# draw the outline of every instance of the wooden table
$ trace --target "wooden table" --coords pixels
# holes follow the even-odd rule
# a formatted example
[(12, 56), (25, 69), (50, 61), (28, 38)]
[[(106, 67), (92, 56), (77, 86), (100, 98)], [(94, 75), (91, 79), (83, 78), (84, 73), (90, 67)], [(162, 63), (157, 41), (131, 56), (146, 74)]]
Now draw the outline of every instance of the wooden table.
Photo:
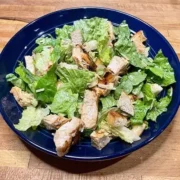
[[(2, 119), (0, 116), (0, 180), (79, 180), (83, 179), (88, 180), (103, 180), (107, 179), (122, 180), (180, 180), (180, 109), (174, 119), (174, 120), (161, 136), (145, 147), (133, 153), (126, 158), (103, 162), (91, 163), (85, 163), (75, 162), (53, 158), (29, 147), (22, 142), (10, 129)], [(102, 6), (121, 10), (134, 15), (148, 22), (160, 31), (171, 43), (180, 58), (180, 0), (104, 0), (47, 0), (0, 0), (0, 49), (1, 51), (9, 39), (20, 29), (29, 22), (43, 15), (53, 11), (69, 7), (84, 6)]]

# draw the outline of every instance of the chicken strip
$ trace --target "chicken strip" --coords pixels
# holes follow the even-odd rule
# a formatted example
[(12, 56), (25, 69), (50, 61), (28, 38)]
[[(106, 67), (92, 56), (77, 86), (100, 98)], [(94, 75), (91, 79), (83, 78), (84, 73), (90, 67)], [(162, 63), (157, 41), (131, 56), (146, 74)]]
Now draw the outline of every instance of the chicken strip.
[(83, 41), (82, 35), (80, 30), (76, 30), (72, 32), (71, 35), (72, 44), (75, 48), (76, 45), (82, 45), (82, 41)]
[(61, 126), (69, 121), (71, 119), (64, 118), (66, 117), (55, 115), (56, 114), (51, 114), (49, 115), (44, 117), (42, 121), (43, 124), (45, 125), (46, 129), (51, 130), (55, 130), (59, 128)]
[(145, 55), (146, 56), (148, 56), (148, 51), (147, 47), (142, 43), (145, 42), (147, 39), (144, 34), (142, 30), (140, 31), (139, 31), (135, 34), (133, 35), (131, 39), (134, 43), (136, 47), (138, 52)]
[(81, 118), (85, 125), (85, 128), (89, 129), (97, 127), (96, 126), (98, 114), (98, 97), (94, 91), (86, 90), (84, 96), (83, 104), (82, 107), (82, 111)]
[(25, 56), (25, 58), (26, 68), (33, 74), (35, 74), (35, 70), (34, 61), (32, 56)]
[(68, 153), (69, 150), (79, 132), (82, 131), (83, 127), (83, 123), (82, 123), (81, 119), (74, 117), (73, 117), (71, 121), (66, 123), (67, 124), (62, 125), (55, 133), (54, 138), (54, 142), (56, 147), (57, 155), (61, 157)]
[(93, 146), (99, 150), (100, 150), (106, 146), (111, 140), (113, 138), (109, 135), (110, 134), (106, 132), (102, 129), (101, 129), (97, 131), (93, 131), (90, 136), (91, 138), (91, 142), (92, 146)]
[(109, 94), (110, 90), (106, 89), (103, 89), (99, 87), (94, 87), (91, 89), (95, 92), (98, 97), (103, 96), (105, 96)]
[(124, 92), (122, 92), (117, 104), (117, 105), (120, 109), (121, 111), (128, 114), (129, 115), (133, 116), (134, 114), (134, 109), (131, 98)]
[(34, 98), (33, 94), (30, 94), (21, 90), (19, 87), (14, 86), (14, 87), (11, 88), (10, 93), (12, 93), (14, 97), (18, 103), (21, 107), (33, 106), (36, 107), (38, 103), (36, 99)]
[(73, 48), (72, 56), (75, 61), (77, 65), (85, 69), (90, 69), (95, 70), (97, 66), (96, 65), (90, 58), (88, 55), (89, 54), (84, 53), (80, 46), (77, 46)]
[(128, 120), (127, 122), (127, 117), (126, 117), (119, 113), (115, 111), (110, 111), (109, 113), (108, 111), (107, 120), (108, 124), (112, 127), (127, 126)]
[(125, 58), (117, 56), (114, 56), (111, 61), (107, 67), (110, 71), (111, 71), (116, 75), (122, 74), (127, 71), (127, 68), (129, 64), (128, 60), (125, 59)]

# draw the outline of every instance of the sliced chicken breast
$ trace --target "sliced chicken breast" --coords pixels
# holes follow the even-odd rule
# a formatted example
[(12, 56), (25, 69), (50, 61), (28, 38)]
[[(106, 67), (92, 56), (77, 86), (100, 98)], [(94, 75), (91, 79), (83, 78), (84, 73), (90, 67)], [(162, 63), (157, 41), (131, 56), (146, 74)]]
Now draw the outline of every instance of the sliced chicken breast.
[(103, 89), (99, 87), (93, 87), (92, 89), (96, 94), (98, 97), (103, 96), (105, 96), (109, 94), (110, 92), (111, 91), (107, 89)]
[(120, 109), (121, 111), (128, 114), (129, 115), (133, 116), (134, 114), (134, 106), (133, 106), (131, 98), (124, 92), (122, 92), (117, 104), (117, 105)]
[(82, 107), (82, 111), (81, 118), (85, 125), (85, 128), (89, 129), (97, 127), (96, 126), (98, 114), (98, 97), (94, 91), (86, 90), (84, 96), (83, 104)]
[(33, 94), (30, 94), (21, 90), (19, 87), (14, 86), (14, 87), (11, 88), (10, 93), (12, 93), (14, 97), (18, 103), (21, 107), (33, 106), (36, 107), (38, 103), (36, 99), (34, 98)]
[(103, 149), (110, 141), (112, 138), (109, 134), (110, 133), (105, 132), (102, 128), (101, 130), (95, 131), (92, 132), (90, 136), (91, 138), (91, 142), (92, 146), (93, 146), (99, 150)]
[(82, 45), (82, 41), (83, 41), (82, 35), (80, 30), (75, 30), (75, 31), (71, 33), (72, 46), (73, 44), (74, 48), (76, 45)]
[(61, 126), (71, 120), (66, 118), (65, 117), (56, 115), (55, 114), (51, 114), (47, 116), (45, 116), (42, 121), (42, 122), (46, 128), (46, 129), (51, 130), (55, 130), (59, 128)]
[(90, 58), (88, 55), (89, 54), (84, 53), (80, 46), (77, 46), (73, 48), (72, 56), (75, 61), (77, 65), (85, 69), (91, 69), (95, 70), (97, 66), (96, 65)]
[(125, 58), (117, 56), (114, 56), (111, 61), (107, 67), (110, 71), (111, 71), (116, 75), (122, 74), (127, 71), (127, 68), (129, 64), (128, 60), (125, 59)]
[(35, 74), (35, 70), (34, 61), (32, 56), (25, 56), (25, 58), (26, 68), (33, 74)]
[(115, 111), (110, 111), (107, 116), (107, 120), (108, 124), (112, 127), (127, 126), (128, 120), (127, 122), (127, 117), (126, 117), (119, 113)]
[(54, 138), (54, 142), (56, 147), (57, 155), (61, 157), (68, 153), (69, 150), (79, 132), (82, 131), (83, 125), (81, 119), (74, 117), (73, 117), (71, 121), (66, 123), (67, 124), (62, 125), (55, 133)]
[(147, 39), (144, 34), (142, 30), (140, 31), (139, 31), (135, 34), (133, 35), (131, 39), (134, 43), (136, 47), (138, 52), (145, 55), (146, 56), (148, 56), (148, 52), (147, 47), (142, 43), (145, 42)]

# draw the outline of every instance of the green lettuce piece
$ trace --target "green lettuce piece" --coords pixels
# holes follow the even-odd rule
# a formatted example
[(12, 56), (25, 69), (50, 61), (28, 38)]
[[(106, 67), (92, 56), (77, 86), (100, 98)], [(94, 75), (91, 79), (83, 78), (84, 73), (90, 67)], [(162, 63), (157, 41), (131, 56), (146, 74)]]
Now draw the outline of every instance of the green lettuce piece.
[(22, 79), (19, 78), (15, 75), (11, 73), (9, 74), (7, 74), (6, 77), (7, 82), (11, 82), (13, 85), (18, 87), (23, 90), (25, 90), (25, 84)]
[(140, 137), (136, 135), (133, 131), (126, 127), (125, 126), (121, 127), (110, 127), (106, 121), (102, 121), (101, 124), (101, 129), (103, 129), (107, 132), (111, 134), (115, 137), (118, 137), (123, 140), (129, 143), (133, 143), (135, 141), (140, 140)]
[(153, 62), (152, 62), (150, 66), (146, 67), (148, 75), (148, 81), (157, 83), (158, 84), (162, 86), (168, 86), (176, 82), (173, 69), (169, 63), (167, 58), (163, 55), (162, 50), (160, 50), (155, 57)]
[(168, 111), (167, 110), (167, 107), (171, 101), (172, 97), (172, 88), (170, 88), (167, 93), (167, 96), (164, 97), (159, 100), (160, 101), (155, 101), (153, 105), (153, 108), (152, 109), (148, 111), (146, 118), (146, 120), (149, 120), (156, 121), (157, 117), (164, 112)]
[(143, 124), (143, 121), (147, 113), (147, 112), (151, 107), (152, 102), (145, 102), (141, 100), (137, 100), (134, 105), (134, 112), (135, 112), (134, 116), (130, 118), (131, 124), (134, 125), (139, 125)]
[(145, 83), (142, 89), (142, 90), (144, 97), (145, 101), (149, 101), (155, 99), (155, 94), (152, 92), (151, 85), (150, 83), (146, 83), (146, 85)]
[(96, 40), (98, 42), (98, 46), (97, 50), (98, 52), (98, 56), (105, 65), (108, 65), (114, 53), (113, 52), (113, 48), (108, 45), (109, 37), (109, 24), (107, 19), (95, 17), (95, 18), (79, 20), (74, 22), (75, 29), (80, 29), (83, 37), (83, 41), (86, 42), (88, 42), (92, 40)]
[(115, 93), (115, 98), (118, 99), (122, 91), (124, 91), (128, 94), (132, 92), (133, 88), (134, 87), (138, 85), (143, 82), (146, 78), (147, 74), (142, 71), (137, 71), (139, 72), (135, 72), (129, 73), (130, 74), (124, 76), (120, 79), (120, 83), (119, 84), (116, 88)]
[(61, 88), (55, 95), (54, 99), (51, 105), (50, 104), (50, 108), (53, 113), (62, 114), (63, 114), (69, 117), (69, 118), (73, 117), (78, 105), (78, 94), (72, 93), (72, 91), (70, 89), (66, 88)]
[(44, 46), (42, 52), (34, 54), (33, 56), (34, 60), (34, 64), (36, 69), (36, 73), (39, 75), (44, 75), (46, 73), (47, 69), (49, 66), (49, 65), (53, 63), (51, 60), (51, 48), (47, 46)]
[(35, 127), (39, 126), (43, 118), (44, 117), (48, 115), (49, 113), (49, 109), (47, 108), (36, 108), (32, 106), (28, 106), (30, 107), (27, 107), (27, 109), (23, 110), (22, 116), (20, 120), (19, 119), (19, 123), (14, 125), (16, 129), (20, 130), (21, 131), (25, 131), (31, 127), (35, 128)]
[(93, 78), (95, 77), (95, 73), (87, 70), (71, 69), (69, 69), (58, 67), (57, 68), (56, 74), (60, 77), (60, 79), (64, 84), (65, 82), (65, 86), (67, 86), (73, 91), (71, 92), (83, 94), (84, 90), (86, 89), (88, 84), (92, 82)]
[(100, 98), (100, 100), (102, 104), (102, 111), (104, 111), (114, 106), (117, 106), (117, 100), (115, 100), (114, 96), (111, 94), (105, 97)]
[(135, 95), (139, 95), (144, 84), (142, 83), (140, 83), (140, 84), (134, 87), (132, 91), (133, 94)]
[(53, 101), (55, 94), (57, 90), (56, 86), (57, 80), (56, 74), (55, 73), (56, 67), (54, 64), (47, 73), (38, 80), (35, 88), (36, 92), (36, 96), (37, 100), (41, 100), (39, 101), (46, 103), (51, 103)]
[(119, 54), (128, 59), (129, 59), (130, 64), (133, 66), (144, 69), (150, 62), (149, 62), (148, 58), (143, 55), (138, 53), (135, 44), (131, 41), (130, 36), (130, 30), (128, 26), (125, 21), (121, 23), (118, 28), (115, 29), (116, 33), (117, 35), (118, 33), (117, 39), (118, 39), (114, 46), (115, 46), (115, 50), (118, 55), (120, 55)]
[(15, 73), (18, 74), (20, 79), (27, 84), (31, 92), (35, 93), (35, 88), (37, 81), (39, 78), (31, 73), (28, 69), (25, 68), (22, 62), (20, 62), (18, 67), (15, 69)]

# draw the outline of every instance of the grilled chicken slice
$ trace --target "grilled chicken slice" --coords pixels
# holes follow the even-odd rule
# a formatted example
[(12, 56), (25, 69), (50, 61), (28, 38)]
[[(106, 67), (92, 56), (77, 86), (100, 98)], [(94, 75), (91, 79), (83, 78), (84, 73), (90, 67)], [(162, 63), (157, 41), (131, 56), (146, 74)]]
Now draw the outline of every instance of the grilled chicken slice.
[(56, 114), (51, 114), (49, 115), (44, 117), (42, 121), (42, 122), (46, 128), (46, 129), (51, 130), (55, 130), (59, 128), (61, 126), (69, 121), (71, 119), (64, 118), (66, 117), (55, 115)]
[(144, 123), (141, 125), (137, 125), (132, 127), (132, 130), (136, 135), (141, 136), (141, 135), (145, 129), (146, 128), (146, 124)]
[(98, 87), (99, 87), (103, 89), (111, 90), (115, 90), (114, 83), (104, 84), (98, 83)]
[(12, 93), (14, 97), (18, 103), (21, 107), (33, 106), (36, 107), (38, 103), (36, 99), (35, 99), (33, 95), (21, 90), (19, 87), (14, 86), (14, 87), (11, 88), (10, 93)]
[(101, 129), (97, 131), (93, 131), (90, 136), (91, 138), (91, 142), (92, 146), (93, 146), (99, 150), (100, 150), (106, 146), (110, 141), (112, 138), (109, 134), (109, 133), (106, 132), (102, 129)]
[(123, 126), (127, 126), (128, 120), (127, 122), (127, 117), (126, 117), (119, 113), (115, 111), (110, 111), (107, 116), (107, 121), (110, 126), (115, 127)]
[(35, 70), (34, 61), (32, 56), (25, 56), (25, 58), (26, 68), (33, 74), (35, 74)]
[(142, 30), (140, 31), (139, 31), (135, 34), (133, 35), (131, 39), (134, 43), (136, 47), (138, 52), (145, 55), (146, 56), (148, 56), (148, 51), (146, 47), (143, 43), (143, 41), (144, 43), (147, 39), (144, 34)]
[(72, 46), (73, 44), (74, 48), (76, 45), (82, 45), (82, 41), (83, 41), (82, 35), (80, 30), (75, 30), (75, 31), (71, 33)]
[(163, 89), (160, 85), (156, 84), (151, 84), (151, 88), (152, 92), (156, 95), (158, 95)]
[(89, 52), (97, 49), (98, 43), (96, 40), (92, 40), (83, 44), (83, 49), (87, 52)]
[(133, 116), (134, 114), (134, 109), (131, 98), (124, 92), (122, 92), (117, 104), (117, 105), (120, 109), (121, 111), (128, 114), (129, 115)]
[(95, 70), (97, 66), (96, 65), (90, 58), (88, 55), (89, 54), (84, 53), (81, 47), (79, 46), (77, 46), (73, 48), (72, 56), (75, 61), (77, 65), (85, 69), (90, 69)]
[(62, 157), (63, 156), (68, 152), (71, 146), (74, 142), (75, 139), (76, 141), (76, 137), (83, 128), (83, 124), (80, 118), (73, 117), (71, 121), (66, 123), (67, 124), (62, 125), (55, 133), (54, 137), (54, 141), (56, 148), (56, 149), (58, 156)]
[(117, 56), (114, 56), (111, 61), (107, 67), (110, 71), (111, 71), (116, 75), (122, 74), (127, 71), (127, 69), (129, 64), (128, 60), (125, 59), (125, 58)]
[(94, 87), (91, 89), (95, 92), (98, 97), (103, 96), (105, 96), (109, 94), (110, 90), (106, 89), (103, 89), (99, 87)]
[(85, 125), (85, 128), (89, 129), (97, 127), (96, 126), (98, 114), (98, 97), (94, 91), (86, 90), (85, 93), (82, 107), (82, 111), (81, 118)]

